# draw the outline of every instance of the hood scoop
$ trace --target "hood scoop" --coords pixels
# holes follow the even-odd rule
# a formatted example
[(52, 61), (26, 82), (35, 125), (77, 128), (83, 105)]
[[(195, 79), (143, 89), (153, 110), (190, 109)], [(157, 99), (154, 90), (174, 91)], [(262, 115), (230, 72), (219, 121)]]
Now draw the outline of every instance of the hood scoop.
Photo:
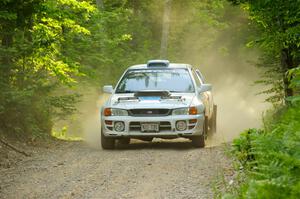
[(171, 93), (169, 91), (153, 90), (148, 90), (146, 91), (139, 91), (135, 93), (134, 92), (134, 96), (139, 98), (140, 97), (156, 97), (167, 98), (171, 96)]
[(135, 97), (141, 100), (153, 100), (170, 99), (176, 99), (180, 100), (181, 98), (181, 96), (172, 96), (170, 92), (169, 91), (155, 90), (149, 90), (145, 91), (139, 91), (134, 94), (134, 98)]
[(124, 97), (120, 97), (117, 99), (117, 103), (124, 102), (140, 102), (138, 101), (149, 102), (165, 100), (176, 100), (183, 101), (185, 100), (181, 97), (183, 96), (172, 96), (170, 92), (169, 91), (153, 90), (148, 90), (146, 91), (141, 91), (135, 92), (133, 96)]

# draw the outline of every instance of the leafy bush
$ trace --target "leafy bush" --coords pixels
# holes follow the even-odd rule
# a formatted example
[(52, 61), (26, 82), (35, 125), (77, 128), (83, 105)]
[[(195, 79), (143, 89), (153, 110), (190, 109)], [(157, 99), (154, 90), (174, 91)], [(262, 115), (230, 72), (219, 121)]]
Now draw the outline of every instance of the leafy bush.
[(267, 130), (250, 129), (241, 134), (240, 138), (236, 139), (233, 143), (233, 153), (241, 165), (242, 171), (246, 174), (246, 178), (238, 189), (239, 189), (238, 194), (232, 195), (235, 198), (299, 198), (300, 192), (300, 110), (299, 106), (295, 105), (285, 110), (281, 115), (278, 121), (276, 119), (273, 124), (269, 124), (270, 128)]
[(91, 34), (85, 25), (90, 19), (94, 12), (95, 8), (90, 1), (60, 1), (56, 0), (38, 1), (30, 1), (6, 0), (0, 2), (0, 114), (0, 136), (5, 135), (21, 138), (29, 138), (44, 137), (50, 135), (54, 120), (53, 119), (64, 114), (69, 114), (73, 112), (77, 101), (77, 96), (71, 95), (67, 95), (63, 92), (57, 93), (58, 88), (66, 86), (72, 86), (77, 76), (81, 75), (78, 60), (74, 60), (63, 52), (64, 46), (69, 43), (65, 39), (86, 38)]
[(80, 96), (74, 94), (56, 95), (52, 94), (50, 95), (48, 90), (44, 87), (32, 88), (28, 86), (22, 90), (12, 87), (6, 86), (0, 94), (0, 133), (6, 134), (8, 136), (15, 137), (23, 139), (30, 138), (34, 139), (44, 137), (51, 135), (52, 126), (55, 119), (63, 119), (70, 115), (76, 111), (75, 106), (78, 101)]

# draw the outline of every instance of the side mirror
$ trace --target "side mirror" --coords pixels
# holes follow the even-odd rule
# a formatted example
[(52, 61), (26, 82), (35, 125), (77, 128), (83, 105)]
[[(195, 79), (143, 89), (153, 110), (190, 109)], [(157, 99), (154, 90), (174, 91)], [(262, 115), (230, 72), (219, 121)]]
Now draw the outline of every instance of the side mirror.
[(202, 84), (200, 88), (198, 89), (199, 93), (206, 92), (207, 91), (211, 91), (212, 89), (212, 85), (210, 84)]
[(105, 85), (104, 87), (103, 85), (103, 90), (105, 93), (109, 93), (109, 94), (113, 93), (113, 86), (111, 85)]

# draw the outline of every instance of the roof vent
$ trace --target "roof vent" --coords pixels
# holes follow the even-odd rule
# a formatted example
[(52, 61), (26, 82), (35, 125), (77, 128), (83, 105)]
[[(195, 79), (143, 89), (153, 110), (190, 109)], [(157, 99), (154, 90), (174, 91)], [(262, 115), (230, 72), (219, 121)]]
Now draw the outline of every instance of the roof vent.
[(147, 64), (147, 67), (168, 67), (170, 62), (167, 60), (149, 60)]

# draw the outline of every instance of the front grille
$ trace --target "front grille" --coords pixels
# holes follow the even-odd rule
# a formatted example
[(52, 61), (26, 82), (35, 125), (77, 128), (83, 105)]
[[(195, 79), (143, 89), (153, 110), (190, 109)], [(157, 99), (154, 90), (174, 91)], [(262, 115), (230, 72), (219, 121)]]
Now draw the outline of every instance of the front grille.
[[(162, 121), (163, 122), (159, 122), (159, 131), (171, 131), (172, 127), (171, 129), (171, 124), (170, 122)], [(130, 131), (141, 131), (141, 122), (130, 122), (129, 127)]]
[(166, 116), (170, 114), (171, 110), (169, 109), (132, 109), (128, 111), (130, 116), (141, 117), (145, 117), (150, 116), (154, 117), (155, 116)]

